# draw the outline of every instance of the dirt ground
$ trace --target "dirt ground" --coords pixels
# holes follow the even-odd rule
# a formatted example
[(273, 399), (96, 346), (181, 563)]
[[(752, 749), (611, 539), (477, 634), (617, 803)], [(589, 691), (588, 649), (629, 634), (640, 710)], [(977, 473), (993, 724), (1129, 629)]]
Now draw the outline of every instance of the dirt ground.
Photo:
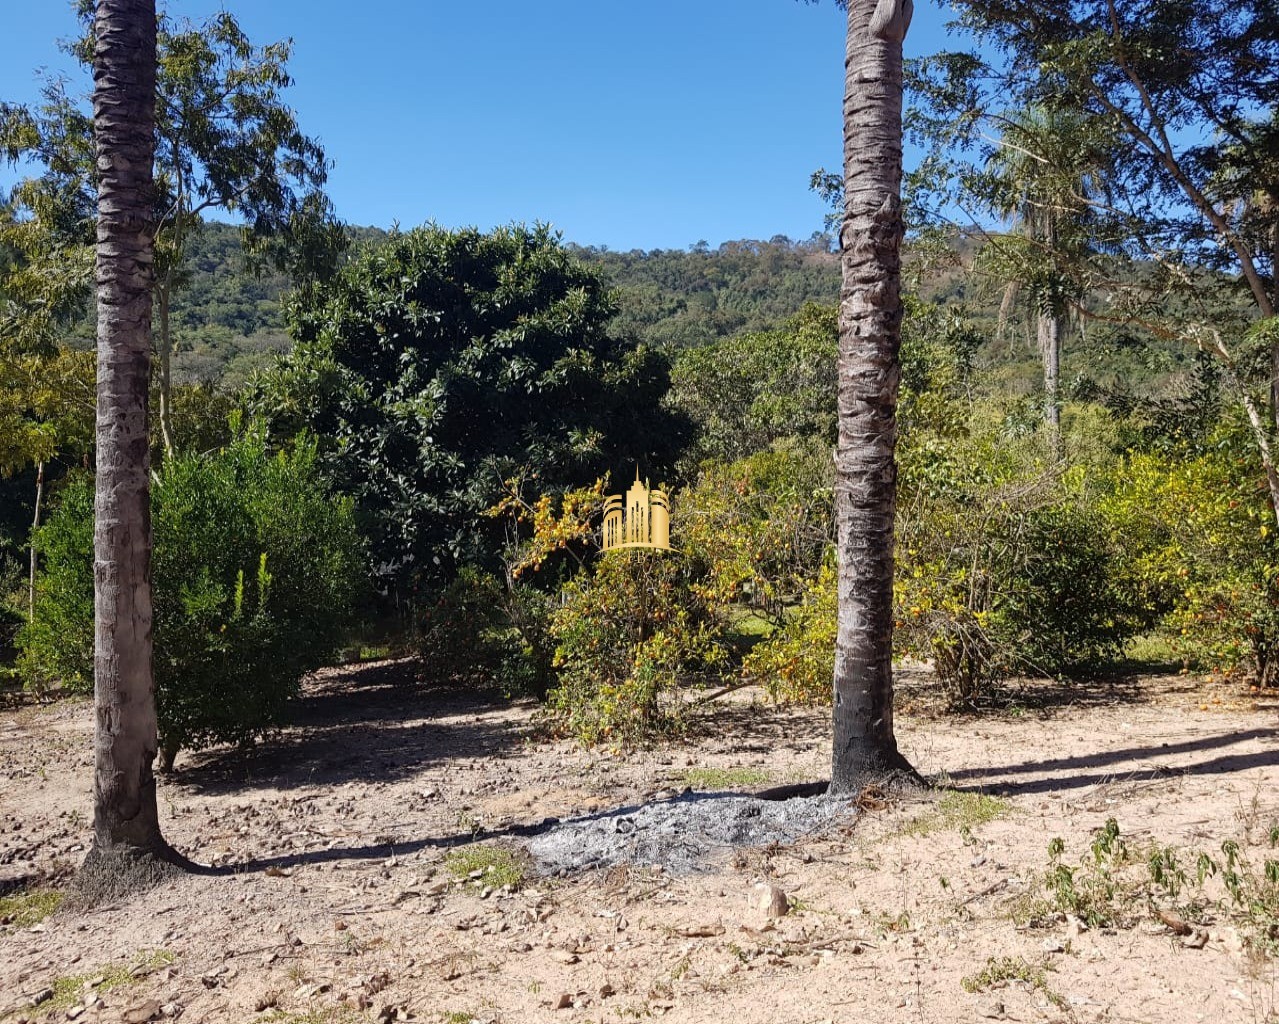
[[(1026, 690), (1019, 704), (981, 715), (939, 715), (916, 678), (905, 678), (897, 731), (904, 751), (943, 790), (867, 807), (837, 828), (785, 847), (725, 852), (705, 873), (680, 876), (642, 866), (564, 877), (529, 876), (512, 888), (452, 874), (450, 852), (493, 846), (519, 849), (520, 827), (673, 796), (687, 787), (749, 790), (828, 775), (828, 713), (755, 705), (747, 691), (685, 741), (624, 757), (533, 738), (530, 706), (461, 695), (424, 694), (399, 684), (407, 667), (386, 663), (324, 674), (306, 688), (299, 724), (247, 751), (224, 749), (183, 756), (159, 790), (163, 830), (178, 849), (224, 873), (184, 876), (122, 904), (0, 925), (0, 1020), (246, 1022), (429, 1021), (443, 1024), (665, 1020), (743, 1024), (971, 1021), (1279, 1021), (1275, 966), (1225, 904), (1206, 907), (1180, 937), (1135, 895), (1131, 919), (1093, 928), (1044, 900), (1049, 840), (1064, 840), (1063, 863), (1078, 865), (1109, 817), (1136, 852), (1171, 845), (1186, 866), (1231, 838), (1258, 864), (1279, 811), (1276, 702), (1180, 676)], [(92, 713), (86, 702), (0, 710), (0, 896), (62, 885), (90, 841)], [(770, 885), (785, 893), (789, 913), (769, 917)]]

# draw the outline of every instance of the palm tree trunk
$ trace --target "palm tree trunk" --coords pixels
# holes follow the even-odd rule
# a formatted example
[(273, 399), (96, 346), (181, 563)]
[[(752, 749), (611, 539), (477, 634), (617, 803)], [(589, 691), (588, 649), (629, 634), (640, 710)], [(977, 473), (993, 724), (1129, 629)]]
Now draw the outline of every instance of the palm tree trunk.
[(1062, 315), (1057, 308), (1047, 309), (1040, 308), (1037, 320), (1038, 341), (1042, 360), (1045, 397), (1044, 414), (1052, 450), (1056, 458), (1061, 459), (1062, 449), (1060, 419), (1061, 415), (1059, 378), (1060, 372), (1061, 330)]
[(832, 793), (855, 791), (866, 782), (912, 770), (898, 751), (893, 726), (893, 684), (892, 671), (896, 410), (900, 373), (899, 350), (903, 311), (900, 293), (902, 134), (902, 41), (909, 18), (909, 5), (900, 0), (856, 0), (848, 4), (844, 114), (845, 213), (841, 232), (841, 279), (836, 506), (839, 557), (838, 616), (834, 678)]
[(80, 875), (81, 886), (92, 895), (112, 896), (144, 879), (157, 859), (170, 855), (159, 830), (153, 762), (157, 751), (157, 722), (152, 669), (151, 545), (149, 491), (148, 396), (153, 268), (153, 130), (156, 69), (156, 16), (154, 0), (98, 0), (94, 28), (94, 136), (99, 182), (96, 271), (97, 299), (97, 384), (95, 537), (95, 711), (94, 843)]

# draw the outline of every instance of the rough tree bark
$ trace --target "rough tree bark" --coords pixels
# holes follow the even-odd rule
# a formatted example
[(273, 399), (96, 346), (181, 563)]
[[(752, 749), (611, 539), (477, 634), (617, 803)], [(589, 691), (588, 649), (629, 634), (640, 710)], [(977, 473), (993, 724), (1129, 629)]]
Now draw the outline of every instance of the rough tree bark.
[(848, 4), (844, 114), (845, 211), (841, 231), (842, 284), (839, 320), (839, 432), (836, 453), (836, 506), (839, 558), (839, 606), (834, 677), (834, 731), (831, 792), (848, 792), (898, 774), (918, 778), (898, 750), (893, 727), (893, 687), (892, 668), (896, 410), (900, 374), (899, 351), (903, 312), (900, 291), (902, 139), (902, 44), (911, 14), (910, 0), (852, 0)]
[[(1279, 218), (1271, 227), (1270, 245), (1271, 249), (1271, 298), (1272, 308), (1279, 308)], [(1274, 344), (1271, 350), (1271, 420), (1278, 435), (1279, 433), (1279, 344)]]
[(153, 762), (157, 751), (157, 724), (152, 665), (151, 543), (149, 491), (148, 393), (153, 273), (153, 135), (156, 65), (156, 13), (154, 0), (98, 0), (95, 16), (93, 116), (96, 159), (99, 181), (96, 264), (97, 310), (97, 392), (95, 532), (95, 710), (94, 843), (80, 874), (81, 889), (91, 896), (112, 896), (160, 873), (159, 865), (174, 858), (159, 830)]

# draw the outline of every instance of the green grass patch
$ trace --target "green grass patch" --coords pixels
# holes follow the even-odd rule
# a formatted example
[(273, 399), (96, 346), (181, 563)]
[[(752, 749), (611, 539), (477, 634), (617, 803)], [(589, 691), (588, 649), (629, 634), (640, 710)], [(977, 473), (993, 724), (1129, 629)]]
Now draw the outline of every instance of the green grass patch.
[(86, 994), (86, 982), (97, 981), (90, 989), (100, 994), (137, 984), (153, 971), (174, 962), (176, 956), (167, 950), (141, 951), (132, 962), (111, 964), (93, 972), (56, 978), (50, 985), (53, 991), (52, 999), (40, 1005), (40, 1009), (65, 1010), (81, 1002)]
[(744, 605), (733, 605), (728, 612), (728, 620), (725, 638), (737, 656), (744, 656), (758, 644), (776, 632), (777, 627), (776, 623), (758, 614), (754, 609)]
[(978, 793), (961, 792), (952, 790), (943, 795), (932, 809), (904, 826), (901, 834), (912, 836), (926, 836), (938, 831), (955, 830), (967, 833), (973, 829), (1011, 813), (1011, 805), (1007, 800)]
[(986, 961), (986, 966), (975, 974), (967, 974), (959, 980), (964, 992), (989, 992), (991, 988), (1002, 988), (1011, 982), (1021, 982), (1043, 993), (1045, 998), (1059, 1010), (1066, 1010), (1068, 1005), (1061, 993), (1050, 987), (1048, 981), (1049, 964), (1032, 964), (1018, 956), (990, 956)]
[(777, 626), (770, 620), (749, 610), (733, 620), (731, 630), (735, 634), (748, 638), (764, 638), (775, 632)]
[(23, 928), (31, 927), (53, 914), (61, 906), (65, 895), (60, 889), (36, 889), (20, 891), (4, 897), (0, 897), (0, 924)]
[(253, 1024), (367, 1024), (369, 1018), (348, 1007), (322, 1007), (305, 1011), (291, 1012), (276, 1010), (252, 1018)]
[(993, 988), (1002, 987), (1012, 982), (1021, 982), (1042, 993), (1052, 1005), (1063, 1010), (1067, 1008), (1067, 1001), (1047, 984), (1047, 964), (1032, 964), (1020, 957), (991, 957), (980, 972), (962, 977), (961, 985), (966, 992), (975, 993), (986, 992)]
[(763, 769), (747, 767), (736, 768), (694, 767), (683, 772), (681, 776), (682, 782), (696, 790), (716, 790), (742, 788), (762, 785), (771, 781), (771, 774)]
[(527, 864), (526, 858), (510, 848), (495, 845), (472, 844), (452, 850), (447, 856), (444, 863), (445, 869), (457, 879), (474, 881), (480, 885), (494, 889), (508, 886), (513, 889), (518, 888), (525, 878)]
[(1136, 637), (1128, 645), (1124, 653), (1124, 660), (1135, 669), (1148, 671), (1171, 672), (1177, 671), (1183, 663), (1183, 656), (1174, 647), (1169, 637), (1159, 633), (1151, 633)]

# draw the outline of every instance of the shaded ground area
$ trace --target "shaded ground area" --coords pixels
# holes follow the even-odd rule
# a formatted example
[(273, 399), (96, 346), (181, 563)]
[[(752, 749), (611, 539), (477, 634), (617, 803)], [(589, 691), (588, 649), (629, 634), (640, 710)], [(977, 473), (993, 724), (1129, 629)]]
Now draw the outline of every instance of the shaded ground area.
[[(247, 751), (227, 748), (183, 757), (159, 790), (163, 829), (179, 849), (227, 873), (181, 878), (127, 904), (31, 920), (1, 910), (0, 1021), (118, 1021), (147, 1009), (197, 1023), (345, 1024), (395, 1020), (508, 1024), (644, 1019), (765, 1024), (872, 1019), (889, 1023), (970, 1021), (1277, 1021), (1274, 962), (1249, 947), (1241, 924), (1221, 905), (1187, 940), (1174, 936), (1140, 904), (1126, 926), (1082, 929), (1052, 914), (1027, 914), (1044, 896), (1050, 838), (1061, 838), (1066, 863), (1082, 864), (1106, 819), (1115, 818), (1134, 850), (1172, 847), (1186, 864), (1232, 840), (1259, 865), (1279, 814), (1279, 720), (1273, 700), (1179, 676), (1102, 682), (1091, 688), (1027, 684), (1002, 696), (998, 711), (940, 715), (938, 698), (920, 673), (904, 674), (899, 739), (917, 767), (950, 790), (827, 821), (822, 800), (789, 802), (815, 828), (773, 823), (742, 794), (828, 775), (828, 712), (755, 705), (748, 690), (717, 709), (686, 741), (624, 756), (541, 740), (529, 728), (534, 708), (470, 694), (423, 693), (405, 684), (407, 665), (386, 664), (324, 674), (307, 687), (299, 723)], [(0, 900), (23, 898), (80, 861), (89, 838), (92, 713), (85, 702), (0, 710)], [(558, 837), (556, 868), (586, 862), (599, 868), (501, 885), (484, 865)], [(645, 859), (701, 861), (706, 870), (685, 874), (643, 866)], [(774, 919), (760, 908), (774, 888), (786, 893), (791, 912)]]
[(412, 685), (412, 663), (393, 661), (369, 665), (356, 671), (323, 673), (310, 683), (294, 710), (292, 726), (247, 750), (222, 748), (186, 755), (176, 778), (182, 786), (213, 794), (264, 785), (282, 789), (338, 785), (367, 778), (390, 782), (461, 754), (471, 758), (502, 759), (518, 753), (520, 737), (527, 731), (525, 721), (511, 717), (500, 694), (477, 691), (437, 690)]

